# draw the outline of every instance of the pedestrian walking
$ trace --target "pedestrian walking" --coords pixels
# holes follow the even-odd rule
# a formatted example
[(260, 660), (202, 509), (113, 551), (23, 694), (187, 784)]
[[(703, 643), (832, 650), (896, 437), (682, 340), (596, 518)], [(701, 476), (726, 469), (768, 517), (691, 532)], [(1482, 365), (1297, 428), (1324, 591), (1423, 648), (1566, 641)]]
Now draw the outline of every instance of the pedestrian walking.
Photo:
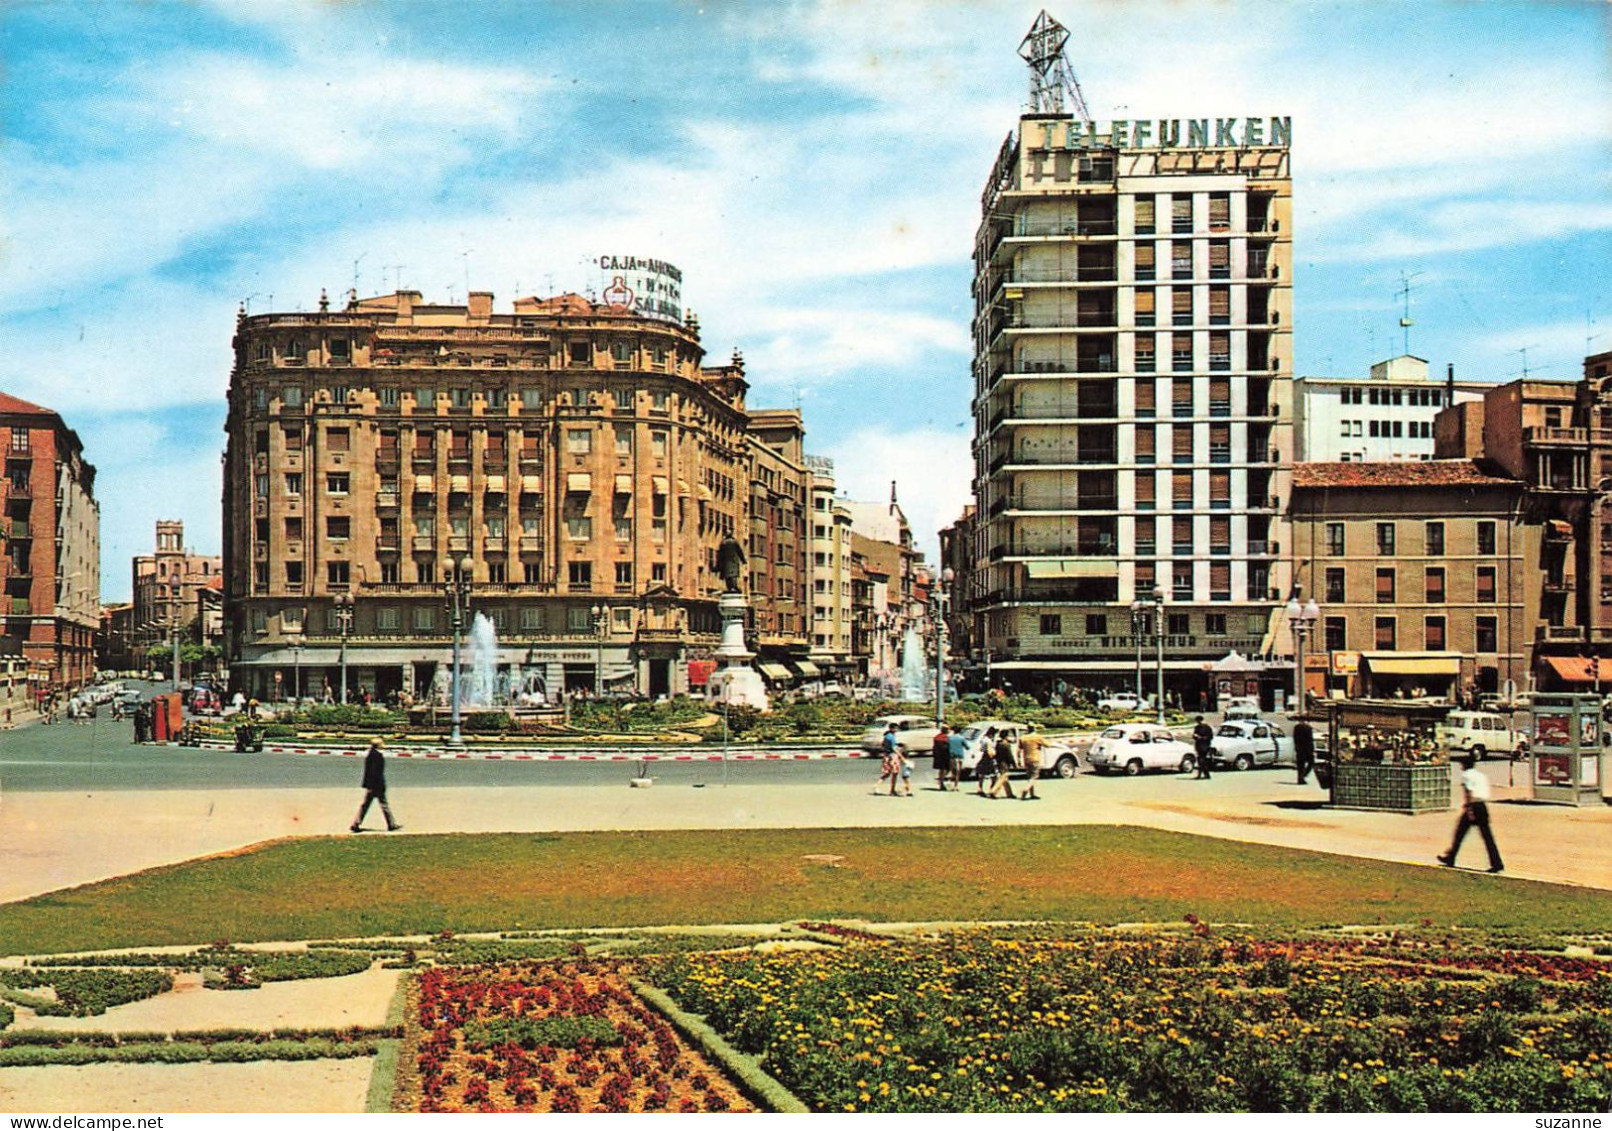
[(1490, 796), (1490, 787), (1487, 777), (1478, 769), (1476, 756), (1469, 752), (1456, 759), (1464, 768), (1460, 778), (1464, 802), (1451, 847), (1448, 852), (1438, 857), (1439, 863), (1447, 867), (1453, 867), (1461, 845), (1468, 831), (1474, 826), (1478, 828), (1488, 853), (1490, 874), (1503, 872), (1503, 862), (1492, 832), (1487, 807)]
[(1037, 785), (1042, 769), (1045, 739), (1032, 724), (1020, 739), (1019, 751), (1023, 767), (1028, 775), (1027, 784), (1020, 795), (1020, 799), (1039, 800)]
[(981, 735), (980, 741), (980, 757), (975, 770), (978, 796), (987, 796), (987, 787), (994, 779), (996, 771), (995, 748), (990, 737)]
[(1213, 742), (1214, 732), (1205, 722), (1203, 716), (1199, 714), (1196, 718), (1193, 735), (1197, 773), (1194, 780), (1209, 780), (1211, 776), (1210, 762), (1213, 751)]
[(1313, 730), (1308, 722), (1301, 718), (1295, 725), (1293, 735), (1297, 772), (1297, 784), (1304, 785), (1315, 764), (1315, 747)]
[(994, 799), (1004, 792), (1009, 799), (1014, 799), (1015, 795), (1010, 782), (1010, 775), (1015, 765), (1013, 746), (1006, 731), (998, 734), (995, 746), (995, 777), (990, 788), (989, 797)]
[(933, 767), (936, 773), (937, 789), (946, 791), (951, 769), (951, 740), (949, 728), (942, 723), (932, 745), (932, 753)]
[(356, 833), (361, 832), (363, 821), (372, 802), (378, 801), (387, 825), (387, 831), (398, 831), (403, 827), (396, 822), (388, 805), (384, 759), (384, 740), (377, 736), (371, 739), (370, 748), (365, 760), (362, 782), (365, 796), (349, 831)]
[(141, 704), (134, 712), (133, 722), (134, 740), (136, 744), (142, 744), (148, 741), (150, 731), (151, 719), (150, 712), (146, 704)]
[(961, 729), (952, 732), (949, 741), (949, 777), (953, 791), (960, 791), (962, 766), (967, 752), (967, 740)]
[[(897, 775), (902, 789), (902, 795), (909, 798), (913, 796), (911, 783), (913, 770), (908, 753), (903, 749), (898, 747), (895, 755)], [(893, 781), (892, 788), (892, 795), (895, 795), (895, 785)]]
[(886, 780), (890, 781), (890, 794), (895, 794), (899, 771), (897, 756), (899, 745), (894, 724), (889, 724), (881, 740), (881, 775), (875, 787), (874, 794), (881, 792)]

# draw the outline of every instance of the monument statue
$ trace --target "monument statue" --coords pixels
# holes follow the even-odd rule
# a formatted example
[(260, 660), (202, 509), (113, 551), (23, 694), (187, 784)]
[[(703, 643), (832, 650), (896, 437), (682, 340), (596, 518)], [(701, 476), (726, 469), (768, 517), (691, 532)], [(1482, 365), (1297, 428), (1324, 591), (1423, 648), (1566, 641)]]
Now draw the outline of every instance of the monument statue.
[(740, 581), (742, 569), (747, 559), (742, 547), (732, 534), (724, 535), (717, 552), (717, 565), (718, 571), (724, 582), (724, 591), (728, 593), (741, 593)]

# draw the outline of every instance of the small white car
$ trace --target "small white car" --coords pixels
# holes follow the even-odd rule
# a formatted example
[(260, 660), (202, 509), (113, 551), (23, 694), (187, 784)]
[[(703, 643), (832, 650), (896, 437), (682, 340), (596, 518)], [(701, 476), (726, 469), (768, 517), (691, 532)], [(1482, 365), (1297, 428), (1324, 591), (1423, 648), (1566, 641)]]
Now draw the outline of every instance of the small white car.
[[(993, 747), (999, 736), (1005, 732), (1015, 749), (1026, 729), (1025, 724), (1003, 720), (980, 720), (963, 729), (961, 733), (965, 743), (964, 755), (960, 767), (960, 777), (967, 779), (974, 777), (988, 742)], [(1042, 750), (1041, 776), (1055, 775), (1064, 778), (1074, 778), (1079, 770), (1078, 755), (1069, 744), (1055, 739), (1047, 739)]]
[(1460, 710), (1450, 712), (1435, 729), (1436, 739), (1451, 753), (1470, 753), (1481, 761), (1492, 753), (1514, 758), (1523, 756), (1528, 749), (1528, 740), (1522, 732), (1516, 730), (1506, 716), (1494, 712)]
[(1295, 765), (1296, 756), (1292, 738), (1279, 726), (1260, 719), (1227, 721), (1217, 730), (1212, 746), (1211, 763), (1216, 766), (1229, 766), (1237, 770), (1247, 770), (1257, 766)]
[(1193, 745), (1178, 738), (1166, 728), (1150, 724), (1122, 724), (1103, 731), (1087, 750), (1087, 762), (1100, 774), (1120, 770), (1133, 777), (1145, 770), (1164, 770), (1188, 773), (1196, 769), (1196, 757)]
[(1100, 698), (1096, 704), (1099, 711), (1110, 712), (1134, 713), (1151, 709), (1151, 697), (1140, 697), (1130, 692), (1118, 692)]
[(860, 742), (861, 750), (872, 755), (880, 755), (883, 751), (883, 738), (889, 725), (895, 725), (898, 748), (909, 754), (924, 755), (930, 754), (938, 728), (931, 717), (911, 715), (890, 715), (877, 718), (864, 733)]

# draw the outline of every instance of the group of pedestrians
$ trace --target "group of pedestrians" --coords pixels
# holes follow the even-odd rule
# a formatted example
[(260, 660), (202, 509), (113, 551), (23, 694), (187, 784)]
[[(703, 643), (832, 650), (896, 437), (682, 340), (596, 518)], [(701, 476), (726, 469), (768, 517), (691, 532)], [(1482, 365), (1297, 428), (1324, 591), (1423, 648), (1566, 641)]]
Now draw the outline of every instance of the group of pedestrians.
[[(1040, 800), (1036, 787), (1043, 765), (1045, 738), (1032, 727), (1028, 728), (1016, 744), (1006, 732), (998, 735), (993, 743), (987, 739), (975, 771), (978, 795), (993, 799), (1004, 795), (1009, 799)], [(967, 742), (961, 731), (953, 731), (943, 723), (933, 741), (931, 751), (938, 790), (960, 792), (962, 771), (967, 754)], [(882, 794), (887, 781), (890, 796), (912, 796), (912, 764), (892, 724), (882, 737), (881, 775), (873, 791)], [(1029, 776), (1020, 793), (1014, 794), (1010, 775), (1022, 768)]]

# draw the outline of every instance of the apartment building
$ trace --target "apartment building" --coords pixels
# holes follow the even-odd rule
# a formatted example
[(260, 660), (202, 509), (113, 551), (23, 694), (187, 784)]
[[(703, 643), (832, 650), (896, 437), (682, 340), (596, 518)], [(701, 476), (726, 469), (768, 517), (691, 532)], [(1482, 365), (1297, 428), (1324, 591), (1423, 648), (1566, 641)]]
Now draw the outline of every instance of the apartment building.
[(136, 652), (142, 652), (154, 645), (167, 644), (175, 635), (191, 640), (198, 607), (198, 593), (222, 576), (222, 556), (205, 555), (185, 546), (183, 522), (176, 520), (158, 520), (155, 525), (154, 553), (136, 556), (132, 563), (132, 579), (134, 642)]
[(3, 635), (15, 642), (14, 652), (50, 691), (70, 691), (89, 681), (94, 674), (96, 634), (100, 623), (100, 558), (99, 507), (94, 495), (95, 468), (85, 460), (81, 440), (56, 412), (0, 392), (0, 434), (5, 445), (5, 518), (0, 528), (0, 585), (4, 589)]
[(1306, 687), (1317, 696), (1336, 689), (1352, 695), (1459, 697), (1528, 686), (1533, 630), (1530, 603), (1543, 547), (1543, 530), (1530, 513), (1529, 484), (1488, 465), (1465, 459), (1400, 462), (1303, 463), (1294, 467), (1291, 506), (1293, 576), (1303, 598), (1316, 600), (1320, 612), (1306, 672)]
[(811, 566), (812, 606), (810, 659), (825, 676), (844, 677), (854, 674), (857, 657), (853, 637), (854, 622), (852, 586), (852, 517), (849, 509), (837, 498), (833, 459), (807, 454), (805, 460), (810, 479)]
[(1434, 421), (1441, 410), (1452, 405), (1480, 400), (1493, 384), (1455, 380), (1451, 366), (1442, 382), (1430, 377), (1427, 360), (1402, 354), (1370, 366), (1369, 377), (1297, 377), (1294, 382), (1294, 415), (1298, 460), (1313, 462), (1370, 462), (1432, 459), (1435, 451)]
[(817, 679), (821, 674), (808, 655), (810, 647), (811, 593), (810, 475), (805, 464), (803, 418), (798, 409), (751, 410), (745, 436), (750, 458), (747, 562), (750, 572), (750, 629), (760, 671), (774, 686), (786, 685), (799, 678)]
[(975, 557), (980, 566), (973, 608), (995, 677), (1020, 687), (1128, 685), (1134, 666), (1131, 603), (1164, 597), (1167, 685), (1189, 696), (1205, 688), (1204, 664), (1233, 652), (1265, 652), (1289, 584), (1282, 529), (1292, 456), (1292, 213), (1288, 118), (1115, 122), (1104, 128), (1066, 113), (1026, 113), (1004, 143), (985, 185), (974, 253)]
[(225, 630), (233, 679), (250, 694), (266, 699), (336, 683), (343, 651), (353, 690), (441, 697), (451, 638), (445, 583), (466, 578), (470, 612), (487, 618), (477, 645), (491, 647), (499, 687), (673, 693), (688, 688), (688, 662), (708, 658), (719, 636), (717, 549), (725, 534), (745, 542), (753, 497), (743, 363), (706, 367), (696, 317), (674, 319), (576, 295), (518, 299), (509, 313), (494, 313), (492, 294), (473, 291), (464, 305), (428, 303), (408, 290), (307, 313), (241, 314), (236, 328), (227, 425), (223, 557)]

